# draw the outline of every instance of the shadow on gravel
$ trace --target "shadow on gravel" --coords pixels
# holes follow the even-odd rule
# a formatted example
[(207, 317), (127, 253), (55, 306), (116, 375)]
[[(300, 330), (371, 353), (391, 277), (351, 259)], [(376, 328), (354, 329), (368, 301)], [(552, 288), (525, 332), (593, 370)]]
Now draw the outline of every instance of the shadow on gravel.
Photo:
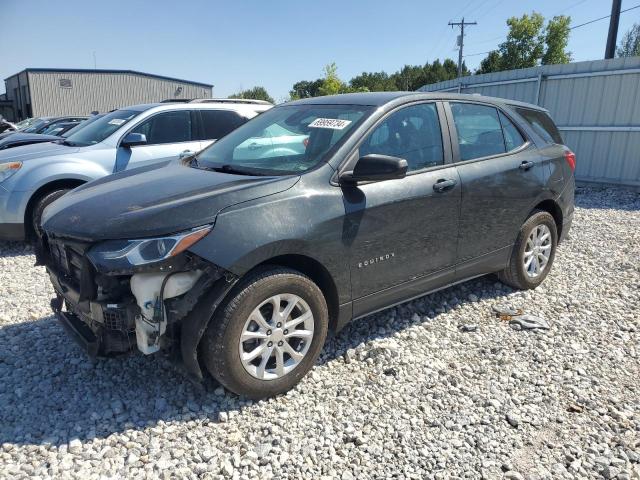
[(0, 241), (0, 258), (8, 258), (12, 257), (28, 255), (33, 254), (33, 248), (28, 243), (24, 242), (18, 242)]
[[(198, 420), (202, 422), (218, 422), (221, 414), (231, 416), (252, 402), (228, 393), (221, 394), (212, 380), (203, 386), (194, 385), (183, 377), (168, 360), (162, 357), (135, 355), (91, 362), (84, 353), (66, 334), (53, 316), (38, 320), (8, 325), (0, 328), (0, 443), (61, 445), (75, 438), (82, 440), (101, 438), (129, 429), (142, 429), (155, 426), (159, 422)], [(507, 287), (496, 288), (493, 278), (475, 280), (353, 322), (338, 334), (329, 338), (319, 360), (323, 364), (341, 356), (348, 350), (375, 339), (388, 337), (410, 326), (427, 321), (459, 304), (471, 302), (467, 297), (472, 293), (480, 298), (492, 298), (512, 291)]]
[(598, 209), (630, 211), (635, 211), (640, 210), (640, 191), (634, 191), (629, 189), (608, 187), (583, 186), (576, 188), (576, 195), (575, 197), (576, 207), (586, 209)]

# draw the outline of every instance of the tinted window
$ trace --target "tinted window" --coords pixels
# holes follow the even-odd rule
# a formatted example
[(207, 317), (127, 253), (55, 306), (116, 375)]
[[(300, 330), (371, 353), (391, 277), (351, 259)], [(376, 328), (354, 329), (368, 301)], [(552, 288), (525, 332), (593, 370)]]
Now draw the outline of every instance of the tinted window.
[(505, 153), (505, 145), (502, 130), (497, 111), (494, 107), (464, 103), (451, 103), (451, 107), (457, 132), (461, 160), (467, 160)]
[(563, 141), (557, 128), (549, 116), (545, 112), (527, 109), (525, 108), (514, 108), (531, 126), (544, 140), (550, 143), (555, 143), (562, 144)]
[(442, 164), (444, 160), (442, 139), (436, 106), (432, 103), (411, 106), (402, 109), (390, 115), (365, 139), (359, 150), (359, 155), (376, 154), (388, 155), (407, 159), (410, 172)]
[(501, 112), (499, 112), (500, 120), (503, 129), (505, 145), (508, 152), (516, 149), (525, 143), (525, 140), (522, 135), (508, 117)]
[(240, 116), (236, 112), (221, 110), (200, 110), (203, 126), (204, 135), (202, 139), (207, 140), (218, 139), (233, 131), (248, 120)]
[(303, 104), (281, 106), (268, 110), (230, 133), (198, 154), (192, 165), (199, 168), (219, 169), (238, 173), (279, 175), (298, 174), (314, 167), (325, 158), (342, 139), (349, 135), (372, 110), (372, 107), (352, 105), (310, 105)]
[(132, 133), (145, 134), (148, 144), (161, 144), (185, 142), (191, 140), (191, 118), (190, 111), (186, 110), (167, 112), (155, 115), (144, 121), (133, 129)]

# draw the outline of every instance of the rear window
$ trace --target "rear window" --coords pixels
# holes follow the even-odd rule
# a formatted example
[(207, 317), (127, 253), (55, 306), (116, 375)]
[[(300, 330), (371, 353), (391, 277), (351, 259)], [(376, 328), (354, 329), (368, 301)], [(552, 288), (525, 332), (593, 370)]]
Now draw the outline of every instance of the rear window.
[(515, 107), (515, 109), (545, 141), (552, 143), (563, 144), (562, 138), (557, 128), (549, 116), (544, 112), (519, 107)]

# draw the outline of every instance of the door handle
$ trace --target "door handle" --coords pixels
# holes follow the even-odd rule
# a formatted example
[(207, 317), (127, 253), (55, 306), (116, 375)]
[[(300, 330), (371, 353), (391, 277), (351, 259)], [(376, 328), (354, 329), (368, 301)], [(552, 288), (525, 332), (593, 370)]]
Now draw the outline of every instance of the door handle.
[(438, 192), (439, 193), (444, 192), (444, 191), (454, 187), (457, 183), (456, 180), (450, 179), (439, 179), (433, 186), (434, 191)]
[(535, 165), (534, 162), (530, 161), (523, 161), (519, 166), (520, 169), (526, 171), (530, 169)]

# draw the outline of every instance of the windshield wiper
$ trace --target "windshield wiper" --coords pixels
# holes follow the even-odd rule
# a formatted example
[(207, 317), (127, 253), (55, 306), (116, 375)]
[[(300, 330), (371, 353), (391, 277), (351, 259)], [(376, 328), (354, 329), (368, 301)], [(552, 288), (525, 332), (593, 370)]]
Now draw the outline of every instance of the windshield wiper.
[(60, 144), (67, 146), (74, 147), (72, 146), (77, 146), (77, 144), (73, 142), (71, 142), (66, 139), (63, 140), (58, 142)]
[(229, 164), (225, 164), (221, 166), (211, 167), (204, 167), (208, 169), (219, 172), (232, 174), (252, 176), (262, 176), (266, 175), (262, 173), (258, 173), (242, 169)]

